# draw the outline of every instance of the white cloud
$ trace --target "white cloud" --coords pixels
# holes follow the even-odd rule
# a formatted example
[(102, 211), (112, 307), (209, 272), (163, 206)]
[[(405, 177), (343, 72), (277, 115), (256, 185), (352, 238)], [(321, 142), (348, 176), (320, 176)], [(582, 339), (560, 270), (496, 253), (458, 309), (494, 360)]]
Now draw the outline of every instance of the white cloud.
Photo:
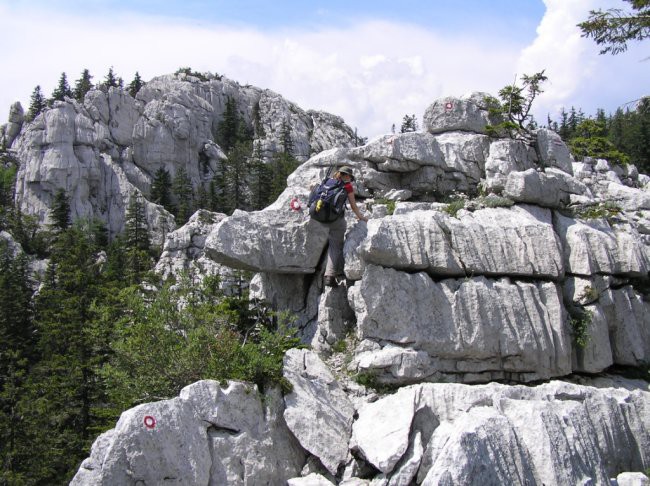
[(523, 50), (517, 65), (517, 73), (522, 74), (531, 74), (544, 70), (549, 80), (544, 86), (545, 91), (536, 101), (535, 112), (538, 119), (544, 123), (548, 112), (553, 118), (561, 108), (573, 106), (583, 109), (587, 115), (594, 115), (596, 108), (602, 107), (611, 111), (634, 93), (638, 95), (643, 94), (645, 87), (649, 86), (648, 67), (635, 62), (634, 57), (640, 46), (632, 44), (629, 52), (615, 57), (608, 55), (603, 56), (598, 54), (600, 48), (591, 39), (583, 38), (577, 24), (587, 19), (589, 10), (604, 9), (622, 6), (619, 1), (607, 0), (544, 0), (547, 10), (537, 29), (537, 36), (533, 43)]
[(54, 89), (61, 72), (65, 71), (71, 84), (86, 67), (99, 83), (111, 67), (129, 83), (137, 69), (145, 80), (187, 66), (200, 71), (218, 72), (242, 83), (273, 89), (306, 109), (321, 109), (340, 115), (363, 135), (374, 136), (388, 131), (392, 123), (399, 123), (404, 115), (414, 113), (420, 116), (434, 99), (449, 94), (459, 95), (471, 90), (494, 90), (505, 83), (502, 73), (510, 77), (509, 69), (517, 55), (517, 48), (499, 44), (498, 39), (443, 38), (416, 26), (385, 22), (368, 22), (340, 29), (333, 28), (311, 31), (295, 29), (269, 33), (250, 29), (182, 23), (168, 19), (120, 16), (99, 19), (68, 16), (0, 7), (0, 43), (15, 46), (5, 50), (3, 66), (5, 74), (0, 82), (0, 108), (6, 113), (13, 100), (20, 100), (26, 109), (33, 87), (40, 84), (47, 96)]
[(370, 21), (338, 28), (333, 27), (310, 30), (298, 28), (268, 31), (151, 17), (118, 15), (89, 18), (0, 5), (0, 42), (3, 47), (3, 75), (0, 80), (0, 122), (5, 117), (11, 103), (19, 99), (26, 109), (32, 89), (39, 83), (48, 97), (64, 70), (72, 83), (86, 67), (99, 83), (111, 67), (129, 83), (137, 69), (145, 80), (157, 75), (170, 73), (183, 66), (223, 74), (241, 83), (272, 89), (306, 109), (325, 110), (341, 116), (362, 135), (372, 137), (387, 132), (393, 123), (399, 124), (406, 113), (421, 116), (428, 105), (441, 96), (460, 95), (470, 91), (487, 91), (493, 93), (519, 75), (546, 68), (550, 79), (542, 106), (568, 105), (591, 92), (591, 97), (604, 96), (614, 88), (603, 86), (602, 80), (614, 84), (603, 67), (607, 65), (589, 40), (580, 38), (575, 26), (595, 4), (595, 0), (545, 0), (548, 11), (538, 28), (536, 41), (528, 47), (500, 39), (497, 31), (492, 38), (479, 37), (469, 32), (459, 32), (452, 37), (412, 25), (383, 21)]

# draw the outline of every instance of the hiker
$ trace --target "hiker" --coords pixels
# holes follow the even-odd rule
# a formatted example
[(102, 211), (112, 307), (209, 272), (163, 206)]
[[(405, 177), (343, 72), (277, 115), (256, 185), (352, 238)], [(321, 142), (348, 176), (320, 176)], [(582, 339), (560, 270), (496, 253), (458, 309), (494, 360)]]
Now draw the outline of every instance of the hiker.
[[(344, 201), (341, 205), (341, 212), (335, 220), (330, 222), (320, 222), (329, 229), (327, 262), (325, 271), (324, 282), (326, 286), (337, 287), (337, 276), (343, 275), (343, 249), (346, 226), (344, 214)], [(360, 221), (368, 221), (368, 218), (363, 215), (356, 204), (352, 183), (354, 176), (351, 168), (347, 166), (343, 166), (334, 174), (333, 178), (325, 180), (323, 185), (331, 185), (337, 182), (342, 185), (347, 197), (350, 207)]]

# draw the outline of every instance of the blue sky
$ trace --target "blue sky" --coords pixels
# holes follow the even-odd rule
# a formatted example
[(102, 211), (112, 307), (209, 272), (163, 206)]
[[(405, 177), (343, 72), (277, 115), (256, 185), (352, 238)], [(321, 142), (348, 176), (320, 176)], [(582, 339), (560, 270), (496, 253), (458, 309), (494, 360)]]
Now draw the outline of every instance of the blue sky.
[(598, 47), (580, 35), (574, 24), (586, 18), (590, 9), (624, 6), (622, 0), (494, 0), (310, 1), (196, 0), (174, 1), (133, 0), (127, 1), (93, 0), (0, 0), (0, 43), (4, 46), (1, 55), (3, 69), (0, 75), (0, 124), (4, 121), (11, 102), (19, 100), (26, 109), (32, 89), (39, 83), (48, 96), (64, 71), (72, 83), (86, 67), (100, 82), (111, 67), (128, 82), (137, 70), (145, 80), (190, 65), (194, 70), (217, 72), (245, 84), (272, 89), (306, 109), (321, 109), (341, 116), (362, 135), (373, 137), (387, 132), (393, 123), (399, 124), (404, 114), (422, 115), (427, 106), (437, 98), (448, 95), (458, 96), (473, 90), (494, 93), (517, 77), (544, 69), (549, 77), (545, 93), (536, 104), (536, 117), (544, 122), (548, 113), (554, 118), (561, 107), (578, 106), (591, 115), (599, 106), (609, 111), (650, 92), (650, 61), (641, 61), (649, 56), (650, 42), (633, 45), (629, 52), (615, 57), (598, 55)]

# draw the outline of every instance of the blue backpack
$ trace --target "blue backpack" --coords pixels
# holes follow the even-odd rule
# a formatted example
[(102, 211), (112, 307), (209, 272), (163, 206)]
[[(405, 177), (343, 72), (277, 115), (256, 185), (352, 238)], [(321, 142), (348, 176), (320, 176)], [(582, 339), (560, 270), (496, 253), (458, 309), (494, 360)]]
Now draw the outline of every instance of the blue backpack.
[(331, 178), (326, 178), (323, 182), (316, 187), (312, 192), (309, 199), (309, 213), (312, 218), (320, 222), (325, 223), (333, 222), (343, 216), (345, 209), (345, 204), (348, 198), (344, 182), (340, 180)]

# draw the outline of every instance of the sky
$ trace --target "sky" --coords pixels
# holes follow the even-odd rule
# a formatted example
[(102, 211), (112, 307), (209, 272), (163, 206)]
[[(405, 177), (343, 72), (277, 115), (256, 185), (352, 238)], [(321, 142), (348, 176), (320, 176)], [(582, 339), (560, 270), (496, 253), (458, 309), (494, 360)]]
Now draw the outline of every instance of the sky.
[(0, 124), (6, 122), (11, 104), (19, 100), (26, 111), (35, 85), (40, 85), (46, 97), (51, 95), (63, 71), (72, 86), (84, 69), (89, 69), (95, 83), (103, 81), (110, 68), (128, 84), (137, 71), (145, 81), (183, 67), (224, 75), (238, 82), (274, 90), (304, 109), (323, 110), (340, 116), (362, 136), (373, 137), (390, 132), (393, 123), (399, 128), (404, 115), (416, 115), (420, 125), (425, 109), (438, 98), (482, 91), (495, 95), (500, 88), (544, 69), (548, 79), (533, 107), (538, 122), (545, 124), (548, 116), (557, 121), (561, 108), (577, 107), (590, 116), (599, 108), (611, 113), (650, 92), (650, 42), (630, 44), (630, 50), (617, 56), (599, 55), (600, 48), (590, 39), (582, 38), (576, 24), (586, 19), (590, 10), (628, 6), (621, 0), (296, 0), (283, 1), (241, 0), (0, 0)]

